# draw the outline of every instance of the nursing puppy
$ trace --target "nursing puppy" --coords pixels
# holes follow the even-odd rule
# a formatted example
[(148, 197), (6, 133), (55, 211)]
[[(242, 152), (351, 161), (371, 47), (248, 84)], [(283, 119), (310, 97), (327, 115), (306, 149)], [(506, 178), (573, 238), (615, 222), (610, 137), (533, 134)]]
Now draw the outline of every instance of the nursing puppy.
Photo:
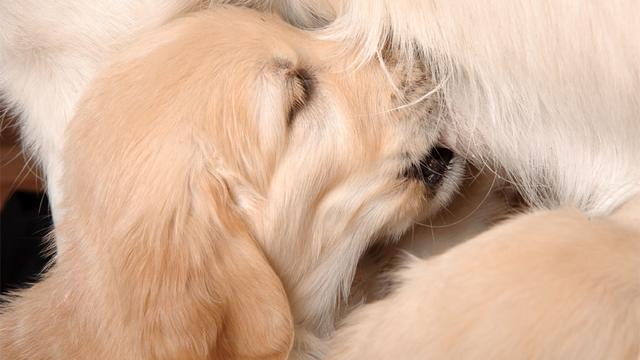
[(357, 261), (364, 250), (379, 238), (398, 238), (415, 220), (433, 213), (446, 204), (461, 178), (462, 161), (439, 143), (445, 136), (437, 95), (405, 110), (395, 108), (434, 87), (421, 66), (404, 69), (395, 80), (375, 61), (350, 72), (341, 71), (353, 58), (331, 58), (339, 44), (316, 40), (271, 16), (241, 9), (218, 8), (214, 11), (188, 16), (142, 38), (116, 58), (98, 77), (78, 107), (65, 148), (65, 215), (55, 232), (68, 243), (45, 279), (17, 296), (0, 315), (0, 351), (15, 359), (66, 358), (157, 358), (176, 359), (215, 358), (284, 358), (290, 350), (293, 324), (297, 328), (293, 357), (318, 356), (323, 352), (320, 341), (332, 331), (338, 304), (347, 296)]

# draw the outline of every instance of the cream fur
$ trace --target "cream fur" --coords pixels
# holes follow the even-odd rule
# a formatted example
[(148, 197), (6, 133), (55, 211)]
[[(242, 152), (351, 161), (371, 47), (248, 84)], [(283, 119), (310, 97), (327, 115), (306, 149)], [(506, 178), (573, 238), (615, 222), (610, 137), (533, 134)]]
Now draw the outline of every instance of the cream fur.
[(340, 71), (353, 57), (329, 64), (325, 60), (339, 44), (317, 40), (272, 16), (242, 9), (223, 7), (179, 19), (146, 35), (125, 50), (97, 77), (79, 105), (64, 148), (64, 215), (55, 232), (69, 243), (43, 281), (17, 295), (0, 317), (0, 349), (14, 358), (129, 358), (134, 359), (281, 358), (288, 353), (292, 338), (291, 313), (296, 330), (293, 357), (321, 356), (323, 339), (332, 333), (339, 303), (346, 299), (358, 259), (367, 247), (380, 238), (398, 238), (416, 220), (443, 208), (461, 179), (462, 162), (455, 157), (440, 187), (429, 187), (424, 181), (405, 176), (406, 170), (419, 163), (442, 138), (443, 130), (437, 96), (408, 109), (394, 110), (400, 100), (433, 87), (421, 66), (397, 72), (404, 87), (390, 87), (388, 75), (375, 61), (349, 73)]
[[(478, 163), (505, 170), (532, 206), (550, 209), (573, 206), (594, 219), (589, 220), (575, 210), (556, 210), (525, 216), (471, 240), (432, 262), (414, 262), (404, 274), (397, 292), (385, 301), (367, 306), (346, 321), (347, 326), (335, 335), (331, 358), (367, 359), (406, 358), (537, 358), (541, 359), (638, 358), (639, 352), (638, 287), (640, 283), (638, 268), (638, 210), (632, 199), (640, 188), (640, 170), (636, 160), (640, 154), (640, 104), (636, 95), (640, 89), (640, 43), (636, 39), (640, 29), (635, 15), (640, 9), (636, 1), (596, 2), (547, 1), (528, 2), (496, 0), (481, 2), (386, 0), (376, 1), (356, 0), (343, 3), (337, 21), (325, 30), (324, 37), (343, 40), (361, 51), (361, 59), (375, 58), (381, 50), (397, 52), (403, 59), (412, 59), (416, 52), (423, 52), (441, 85), (451, 116), (456, 148)], [(622, 205), (626, 216), (622, 224), (618, 214), (607, 216)]]
[(385, 46), (392, 48), (405, 59), (412, 59), (416, 51), (423, 52), (441, 81), (446, 100), (452, 114), (452, 122), (459, 149), (478, 162), (505, 169), (529, 201), (535, 206), (550, 208), (573, 205), (590, 215), (608, 214), (640, 190), (640, 169), (636, 160), (640, 155), (640, 103), (636, 95), (640, 90), (640, 42), (636, 40), (640, 29), (636, 16), (640, 11), (640, 3), (630, 0), (603, 2), (493, 0), (480, 2), (393, 0), (354, 0), (345, 2), (338, 12), (339, 17), (325, 32), (329, 38), (342, 40), (361, 51), (362, 60), (372, 58)]
[(413, 260), (399, 275), (400, 286), (387, 298), (356, 310), (334, 336), (328, 359), (573, 359), (637, 359), (640, 355), (640, 225), (640, 199), (635, 199), (609, 217), (589, 220), (576, 209), (544, 211), (518, 217), (480, 235), (432, 260)]
[[(302, 26), (323, 24), (323, 18), (336, 14), (338, 20), (318, 36), (341, 41), (360, 52), (358, 64), (367, 64), (382, 51), (392, 50), (402, 59), (415, 60), (414, 48), (423, 53), (440, 84), (450, 113), (451, 143), (477, 163), (504, 169), (533, 205), (551, 209), (574, 205), (589, 216), (607, 215), (638, 192), (640, 185), (640, 167), (636, 165), (640, 152), (639, 104), (636, 95), (640, 89), (638, 26), (638, 3), (632, 0), (608, 2), (539, 1), (535, 2), (496, 0), (475, 3), (465, 2), (401, 0), (352, 0), (342, 5), (340, 1), (279, 2), (241, 1), (263, 9), (270, 7), (286, 14), (292, 22)], [(79, 97), (94, 74), (118, 48), (134, 39), (139, 29), (149, 29), (195, 5), (190, 2), (165, 2), (89, 3), (86, 7), (70, 2), (7, 1), (0, 3), (0, 88), (5, 98), (22, 113), (23, 136), (45, 166), (55, 211), (62, 195), (56, 180), (62, 170), (61, 151), (65, 128)], [(568, 210), (548, 213), (548, 218), (567, 216), (577, 234), (582, 234), (586, 220)], [(515, 321), (508, 323), (517, 350), (530, 332)], [(535, 288), (531, 282), (526, 294), (540, 294), (540, 310), (550, 303), (551, 288)], [(553, 346), (554, 333), (549, 331), (547, 339), (537, 338), (549, 354), (566, 355), (565, 348)], [(538, 238), (525, 246), (537, 247), (551, 258), (560, 250)], [(632, 288), (638, 281), (632, 268), (619, 269), (620, 279)], [(575, 344), (595, 345), (594, 328), (586, 328)], [(586, 280), (596, 273), (588, 266), (592, 259), (578, 254), (572, 260), (591, 271), (584, 274)], [(513, 269), (533, 269), (523, 256), (523, 263), (505, 262), (505, 275)], [(527, 320), (526, 314), (495, 311), (490, 316)], [(475, 341), (457, 351), (467, 350), (470, 357), (486, 350)], [(453, 272), (471, 267), (462, 260), (449, 262), (446, 270)], [(633, 309), (636, 299), (630, 296), (615, 303), (623, 309)], [(599, 296), (594, 292), (586, 292), (585, 302), (567, 300), (565, 305), (584, 306), (590, 297)], [(570, 321), (541, 324), (556, 327), (551, 330), (565, 331)], [(637, 210), (628, 210), (622, 221), (629, 224), (636, 220)], [(480, 269), (491, 266), (494, 259), (489, 256), (486, 263), (471, 259)], [(443, 330), (420, 324), (413, 332)], [(492, 280), (481, 272), (472, 272), (467, 277)], [(602, 252), (610, 254), (604, 235)], [(544, 232), (538, 235), (554, 239), (558, 236)], [(615, 309), (598, 309), (613, 316)], [(446, 321), (461, 319), (457, 312)], [(511, 278), (503, 283), (510, 286), (516, 282)], [(410, 283), (401, 291), (412, 292)], [(469, 248), (479, 250), (473, 240)], [(344, 63), (346, 72), (355, 69)], [(454, 299), (477, 301), (459, 296)], [(569, 241), (580, 249), (581, 243)]]

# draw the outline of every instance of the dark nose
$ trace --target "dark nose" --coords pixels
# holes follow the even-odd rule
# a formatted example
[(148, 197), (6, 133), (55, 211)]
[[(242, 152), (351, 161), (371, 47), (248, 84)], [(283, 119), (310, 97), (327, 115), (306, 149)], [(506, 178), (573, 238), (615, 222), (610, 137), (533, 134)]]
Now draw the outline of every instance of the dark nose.
[(435, 187), (441, 183), (447, 171), (454, 154), (451, 150), (443, 147), (434, 147), (420, 162), (419, 168), (422, 181), (431, 187)]

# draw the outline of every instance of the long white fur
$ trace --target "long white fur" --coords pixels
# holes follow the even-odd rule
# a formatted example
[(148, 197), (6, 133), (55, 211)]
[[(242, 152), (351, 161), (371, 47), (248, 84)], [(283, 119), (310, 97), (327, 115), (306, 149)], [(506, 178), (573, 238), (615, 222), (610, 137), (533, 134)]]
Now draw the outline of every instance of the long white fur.
[(572, 204), (591, 215), (607, 214), (640, 190), (640, 168), (637, 164), (640, 148), (640, 104), (637, 95), (640, 90), (640, 24), (637, 20), (640, 5), (637, 1), (585, 2), (547, 0), (530, 2), (526, 1), (494, 0), (479, 2), (395, 0), (354, 0), (344, 2), (337, 20), (326, 31), (326, 36), (343, 40), (360, 50), (363, 59), (371, 58), (390, 40), (393, 48), (407, 58), (412, 58), (417, 50), (424, 53), (434, 71), (440, 74), (458, 142), (458, 148), (477, 160), (505, 169), (533, 205), (548, 208)]

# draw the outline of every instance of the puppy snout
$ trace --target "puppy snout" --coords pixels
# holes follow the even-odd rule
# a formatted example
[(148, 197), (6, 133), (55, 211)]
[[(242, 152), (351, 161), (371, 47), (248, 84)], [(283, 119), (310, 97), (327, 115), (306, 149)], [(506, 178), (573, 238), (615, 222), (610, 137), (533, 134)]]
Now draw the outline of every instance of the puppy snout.
[(448, 170), (451, 162), (455, 154), (449, 149), (437, 146), (431, 149), (418, 163), (413, 165), (405, 171), (405, 176), (422, 181), (430, 187), (434, 188), (440, 185)]
[(420, 162), (420, 167), (421, 177), (429, 186), (434, 187), (440, 184), (446, 173), (449, 165), (453, 157), (453, 152), (447, 148), (439, 147), (434, 147)]

